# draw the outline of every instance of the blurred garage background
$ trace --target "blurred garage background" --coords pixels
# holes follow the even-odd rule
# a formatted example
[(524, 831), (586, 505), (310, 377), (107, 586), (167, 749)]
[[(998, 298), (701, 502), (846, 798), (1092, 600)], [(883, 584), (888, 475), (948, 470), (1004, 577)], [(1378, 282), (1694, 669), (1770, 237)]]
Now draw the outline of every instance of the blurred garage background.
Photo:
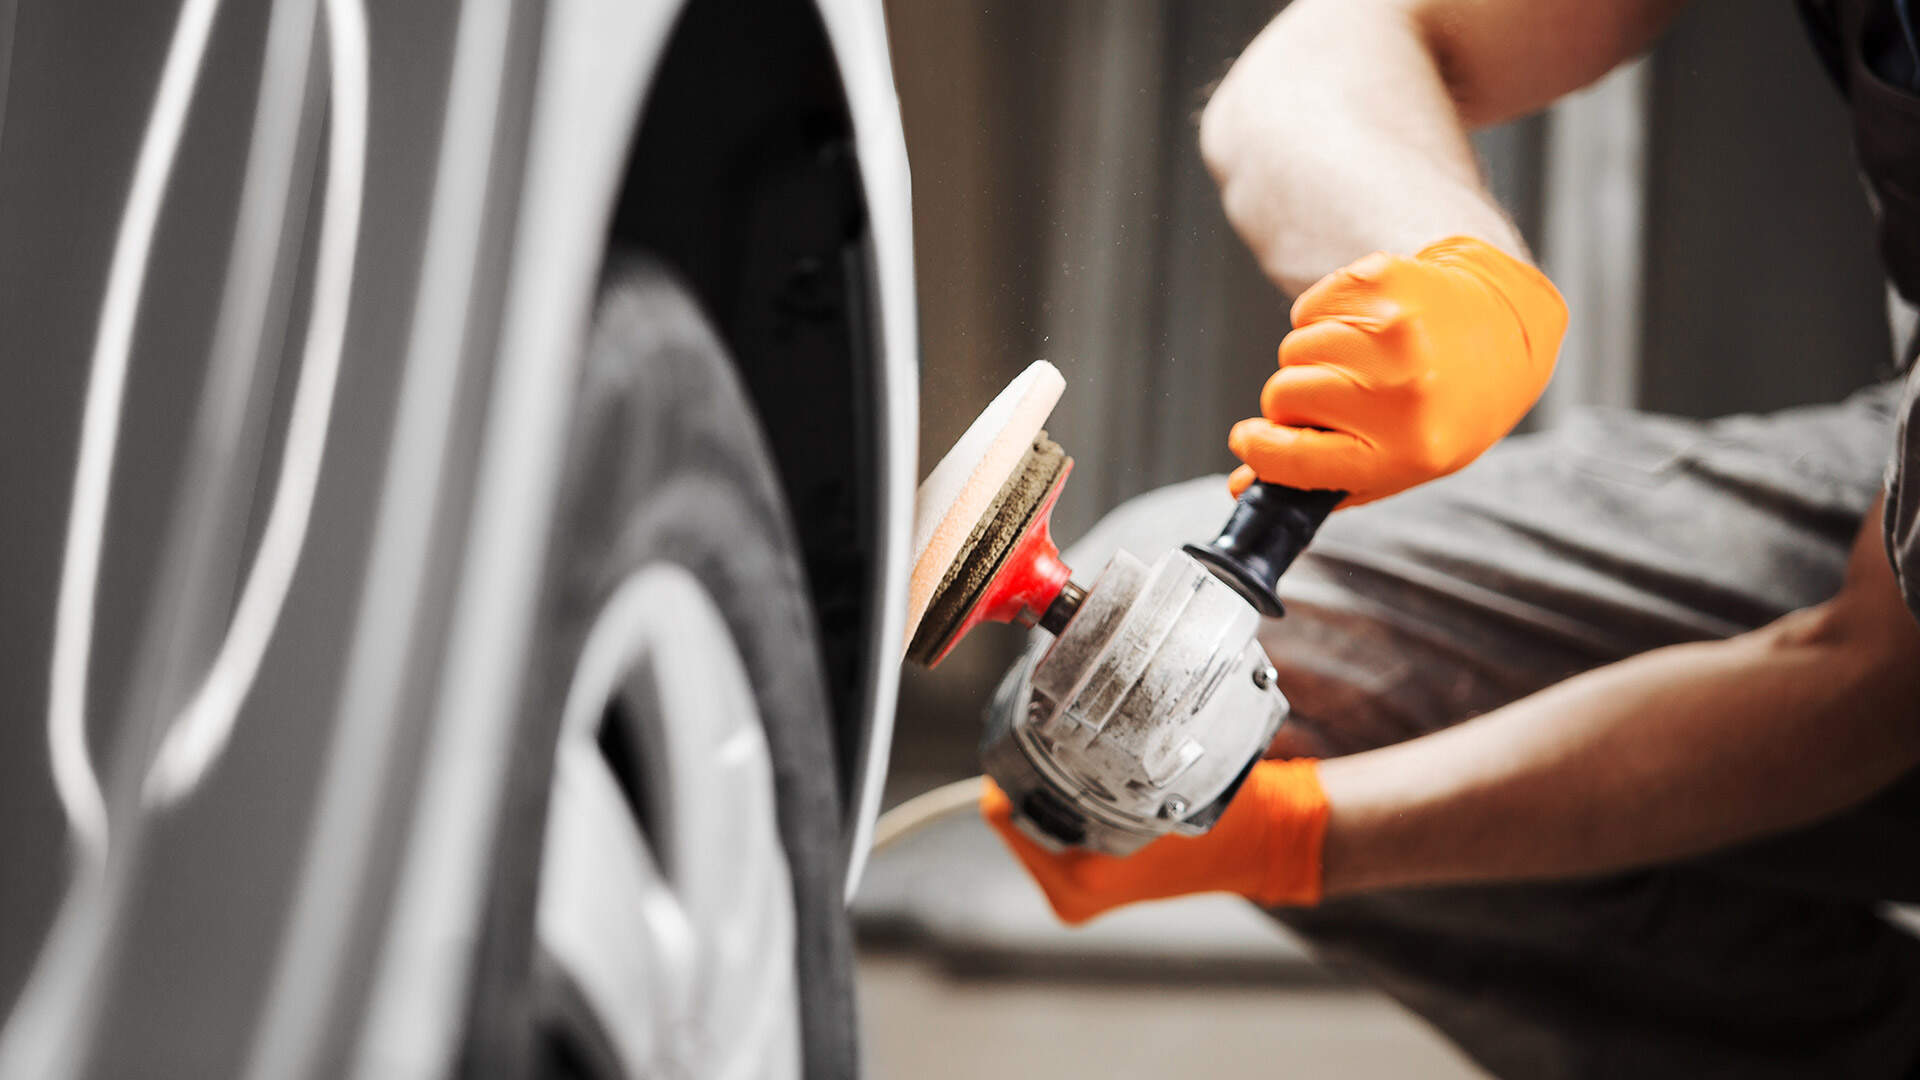
[[(1226, 428), (1255, 409), (1288, 309), (1229, 230), (1197, 151), (1194, 123), (1211, 84), (1279, 6), (1268, 0), (889, 1), (888, 17), (912, 167), (923, 350), (921, 468), (930, 467), (999, 388), (1035, 357), (1055, 362), (1069, 382), (1049, 429), (1078, 462), (1054, 524), (1068, 542), (1117, 502), (1161, 484), (1228, 469)], [(1883, 298), (1864, 202), (1848, 166), (1845, 117), (1788, 5), (1709, 0), (1694, 4), (1650, 57), (1551, 113), (1479, 136), (1489, 175), (1575, 312), (1556, 385), (1532, 422), (1590, 403), (1704, 416), (1831, 400), (1890, 372)], [(980, 826), (963, 819), (937, 828), (876, 860), (855, 909), (864, 942), (863, 1006), (873, 1074), (884, 1077), (1258, 1075), (1283, 1062), (1295, 1076), (1477, 1076), (1415, 1018), (1307, 956), (1236, 902), (1199, 899), (1128, 913), (1076, 934), (1055, 928), (1035, 893)], [(910, 668), (904, 681), (893, 760), (891, 801), (974, 772), (978, 717), (992, 684), (1020, 645), (1016, 633), (974, 635), (936, 674)]]

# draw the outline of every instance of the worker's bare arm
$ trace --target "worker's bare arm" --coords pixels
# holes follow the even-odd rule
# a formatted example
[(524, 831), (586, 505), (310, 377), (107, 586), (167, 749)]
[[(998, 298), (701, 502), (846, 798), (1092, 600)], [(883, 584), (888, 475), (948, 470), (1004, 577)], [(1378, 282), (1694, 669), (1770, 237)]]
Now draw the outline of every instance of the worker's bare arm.
[(1362, 254), (1378, 249), (1408, 255), (1447, 235), (1471, 235), (1524, 257), (1522, 240), (1483, 185), (1466, 129), (1536, 110), (1644, 48), (1682, 0), (1297, 0), (1253, 41), (1220, 85), (1201, 118), (1201, 150), (1221, 189), (1228, 217), (1276, 282), (1291, 295)]
[(1920, 763), (1920, 628), (1905, 608), (1880, 541), (1876, 506), (1856, 543), (1844, 589), (1832, 600), (1732, 640), (1668, 647), (1573, 679), (1503, 709), (1407, 743), (1322, 763), (1320, 776), (1332, 807), (1325, 847), (1325, 885), (1328, 895), (1391, 886), (1554, 877), (1607, 871), (1687, 856), (1817, 820), (1867, 798)]
[(1685, 0), (1378, 0), (1405, 12), (1419, 31), (1462, 120), (1470, 129), (1488, 126), (1535, 112), (1569, 92), (1586, 86), (1651, 45)]

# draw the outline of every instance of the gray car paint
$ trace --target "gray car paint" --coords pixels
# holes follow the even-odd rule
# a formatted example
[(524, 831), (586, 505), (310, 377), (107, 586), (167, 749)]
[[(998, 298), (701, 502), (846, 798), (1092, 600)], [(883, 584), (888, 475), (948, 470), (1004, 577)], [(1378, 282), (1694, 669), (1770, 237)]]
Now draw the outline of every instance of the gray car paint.
[[(166, 816), (132, 821), (116, 840), (127, 887), (112, 915), (89, 1020), (63, 1029), (92, 1075), (123, 1075), (165, 1048), (168, 1072), (197, 1075), (314, 1073), (352, 1059), (373, 1076), (439, 1073), (449, 1059), (462, 952), (474, 935), (473, 872), (497, 746), (475, 741), (514, 694), (511, 638), (487, 638), (521, 611), (540, 549), (539, 513), (554, 484), (555, 394), (583, 318), (620, 157), (676, 6), (563, 0), (546, 7), (433, 1), (370, 9), (371, 97), (367, 190), (344, 368), (308, 545), (247, 709), (222, 760), (195, 795)], [(0, 316), (11, 357), (0, 369), (0, 486), (13, 510), (0, 534), (0, 702), (6, 703), (0, 758), (8, 934), (0, 935), (0, 1001), (17, 999), (63, 894), (68, 844), (47, 775), (43, 724), (51, 619), (88, 343), (127, 174), (175, 11), (171, 5), (30, 4), (18, 13), (0, 123)], [(130, 785), (155, 734), (127, 690), (219, 302), (267, 21), (266, 5), (231, 5), (218, 22), (165, 212), (142, 309), (114, 489), (92, 666), (93, 742), (112, 789)], [(822, 3), (854, 114), (880, 286), (883, 508), (863, 785), (852, 831), (871, 826), (890, 727), (911, 483), (915, 378), (905, 163), (877, 3)], [(368, 778), (360, 761), (370, 733), (384, 771)]]

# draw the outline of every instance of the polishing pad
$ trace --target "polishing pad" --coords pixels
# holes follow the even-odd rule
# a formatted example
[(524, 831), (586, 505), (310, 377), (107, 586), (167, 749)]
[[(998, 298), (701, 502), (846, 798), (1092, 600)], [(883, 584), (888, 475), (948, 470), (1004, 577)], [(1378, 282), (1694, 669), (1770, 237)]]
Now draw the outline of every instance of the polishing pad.
[(1021, 621), (1032, 626), (1059, 591), (1069, 575), (1049, 535), (1049, 517), (1072, 463), (1070, 458), (1042, 432), (1004, 483), (932, 595), (907, 651), (908, 659), (929, 667), (935, 666), (968, 630), (982, 621)]
[(992, 514), (1003, 487), (1016, 475), (1063, 391), (1065, 381), (1057, 369), (1047, 361), (1036, 361), (1002, 391), (973, 423), (921, 484), (916, 502), (913, 567), (909, 583), (909, 604), (903, 648), (912, 640), (936, 593), (954, 565), (968, 553), (968, 541)]

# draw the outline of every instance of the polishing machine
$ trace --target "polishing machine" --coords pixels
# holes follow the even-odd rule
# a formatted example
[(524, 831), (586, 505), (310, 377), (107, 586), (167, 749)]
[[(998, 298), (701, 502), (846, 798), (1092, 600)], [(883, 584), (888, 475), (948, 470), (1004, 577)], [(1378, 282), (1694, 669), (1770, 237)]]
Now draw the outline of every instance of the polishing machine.
[(1120, 550), (1086, 587), (1075, 581), (1050, 535), (1050, 517), (1073, 462), (1043, 431), (1022, 457), (942, 578), (908, 647), (908, 657), (931, 668), (981, 622), (1014, 623), (1047, 631), (1008, 672), (989, 705), (982, 755), (987, 771), (1008, 795), (1021, 829), (1050, 849), (1075, 847), (1122, 856), (1165, 834), (1203, 834), (1218, 819), (1289, 713), (1271, 664), (1256, 637), (1261, 618), (1284, 614), (1274, 586), (1345, 492), (1296, 490), (1259, 481), (1248, 488), (1214, 541), (1167, 553), (1150, 565)]

